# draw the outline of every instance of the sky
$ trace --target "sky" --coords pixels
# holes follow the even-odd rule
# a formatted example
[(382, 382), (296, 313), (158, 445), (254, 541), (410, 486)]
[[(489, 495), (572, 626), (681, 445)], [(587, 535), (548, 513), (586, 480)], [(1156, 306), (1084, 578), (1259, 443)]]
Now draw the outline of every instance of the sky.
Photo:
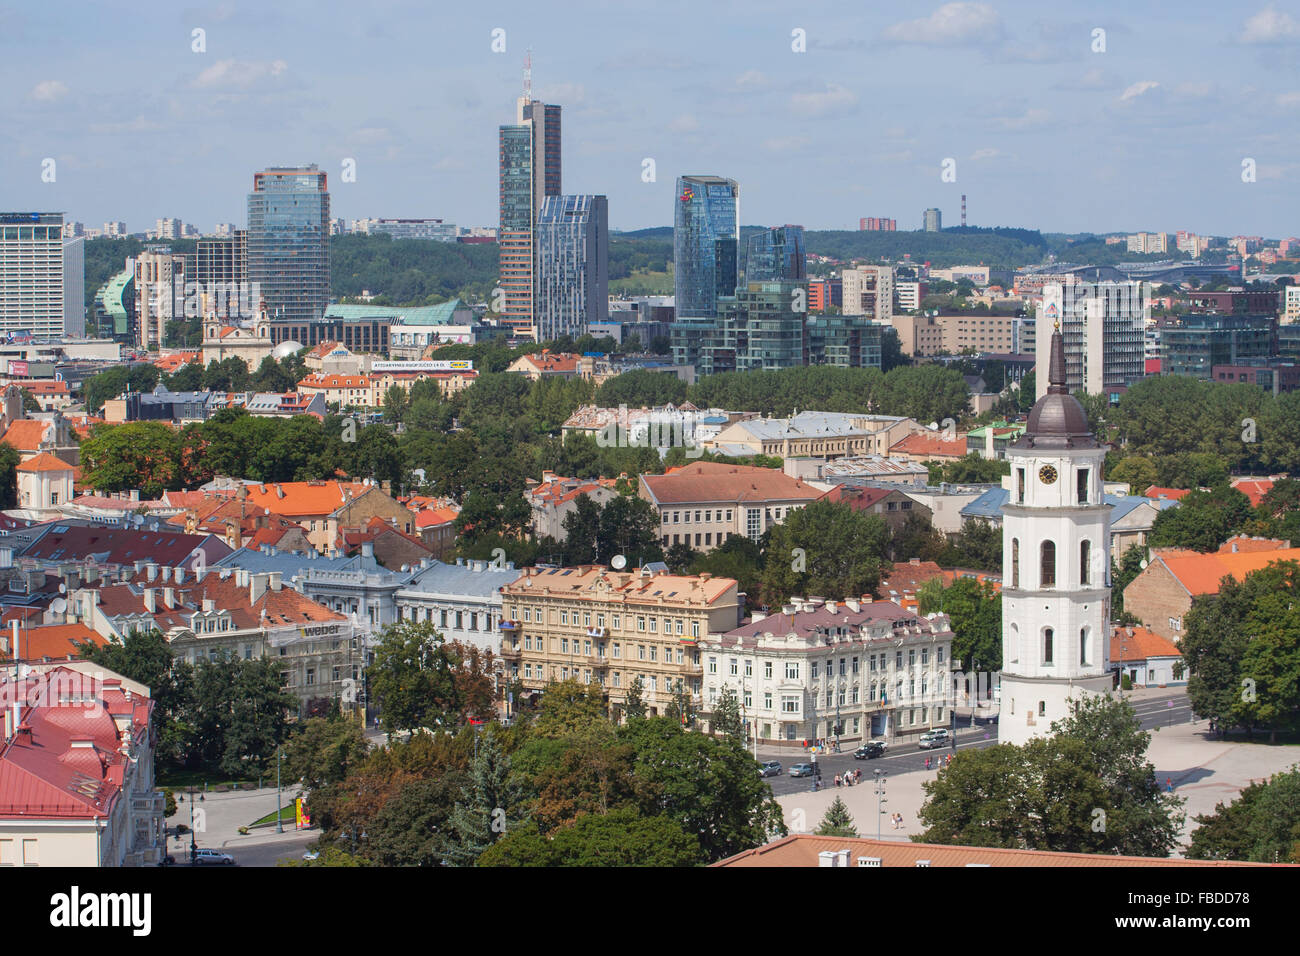
[[(961, 194), (966, 193), (970, 225), (1026, 227), (1053, 232), (1177, 231), (1278, 238), (1300, 233), (1296, 187), (1300, 158), (1300, 2), (973, 2), (901, 4), (748, 0), (575, 0), (523, 3), (314, 2), (124, 3), (29, 4), (6, 0), (0, 11), (0, 209), (62, 212), (93, 227), (118, 218), (142, 232), (160, 217), (177, 217), (209, 232), (218, 221), (244, 226), (253, 172), (270, 165), (318, 163), (328, 174), (335, 217), (433, 217), (466, 226), (497, 224), (497, 127), (513, 121), (526, 50), (532, 49), (534, 97), (563, 107), (563, 192), (606, 194), (613, 230), (671, 225), (675, 176), (714, 173), (738, 180), (742, 223), (854, 230), (860, 216), (893, 217), (901, 229), (919, 229), (925, 207), (941, 208), (945, 226), (959, 224)], [(355, 161), (355, 182), (342, 181), (346, 161)]]

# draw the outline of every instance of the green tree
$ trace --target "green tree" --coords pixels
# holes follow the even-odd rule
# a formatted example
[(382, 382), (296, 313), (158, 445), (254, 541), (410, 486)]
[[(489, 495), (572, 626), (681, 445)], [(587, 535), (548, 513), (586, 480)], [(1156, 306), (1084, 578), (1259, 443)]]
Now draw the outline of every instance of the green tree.
[(605, 503), (601, 511), (597, 535), (597, 561), (608, 565), (615, 556), (621, 555), (626, 559), (628, 567), (638, 567), (650, 562), (662, 561), (663, 554), (659, 539), (659, 518), (657, 512), (644, 498), (617, 495)]
[(311, 718), (299, 724), (286, 742), (284, 749), (284, 769), (289, 780), (301, 780), (305, 788), (310, 791), (341, 781), (365, 760), (369, 750), (361, 725), (357, 720), (335, 714), (329, 717)]
[(855, 838), (859, 835), (852, 817), (842, 799), (837, 795), (826, 812), (814, 833), (819, 836), (829, 836)]
[(1127, 483), (1130, 487), (1130, 492), (1135, 495), (1142, 495), (1147, 488), (1158, 484), (1159, 475), (1155, 461), (1146, 456), (1130, 455), (1120, 460), (1110, 471), (1107, 480)]
[(1213, 813), (1195, 817), (1198, 828), (1192, 832), (1187, 858), (1197, 860), (1232, 860), (1269, 863), (1300, 863), (1300, 768), (1294, 767), (1287, 772), (1274, 775), (1264, 782), (1253, 782), (1230, 804), (1219, 803)]
[(259, 659), (223, 662), (217, 666), (233, 667), (234, 673), (231, 685), (232, 697), (222, 740), (224, 746), (219, 766), (222, 771), (233, 776), (248, 777), (265, 772), (275, 761), (275, 753), (289, 733), (289, 715), (298, 713), (298, 699), (283, 689), (280, 664), (268, 657)]
[(179, 489), (179, 443), (177, 433), (161, 422), (138, 422), (118, 425), (96, 425), (81, 447), (83, 481), (101, 491), (118, 491), (137, 488), (146, 499), (157, 499), (164, 490)]
[(703, 862), (712, 862), (763, 844), (786, 831), (781, 811), (766, 782), (758, 777), (752, 757), (734, 742), (684, 730), (667, 717), (632, 721), (618, 728), (618, 738), (633, 745), (640, 807), (642, 815), (665, 814), (678, 822), (686, 833), (698, 834)]
[(643, 698), (643, 687), (639, 674), (630, 684), (622, 709), (625, 716), (629, 719), (645, 718), (647, 711)]
[(774, 526), (767, 531), (766, 561), (761, 578), (761, 590), (764, 601), (770, 605), (779, 605), (794, 594), (818, 594), (843, 598), (854, 598), (874, 592), (882, 577), (889, 538), (889, 528), (879, 516), (856, 511), (845, 505), (821, 501), (814, 502), (788, 515), (783, 524)]
[(450, 828), (450, 822), (457, 800), (461, 798), (469, 781), (465, 774), (453, 771), (439, 776), (407, 782), (386, 802), (365, 829), (367, 856), (380, 866), (441, 866), (446, 858), (447, 844), (455, 839)]
[(739, 700), (733, 688), (725, 684), (718, 700), (712, 711), (710, 723), (713, 733), (722, 735), (736, 742), (743, 748), (746, 740), (746, 732), (740, 711)]
[(695, 557), (689, 566), (689, 574), (708, 573), (716, 577), (732, 578), (738, 582), (738, 589), (749, 595), (755, 595), (759, 592), (763, 558), (759, 545), (745, 535), (731, 533), (722, 544), (705, 554)]
[(527, 819), (526, 794), (520, 782), (510, 776), (511, 763), (493, 727), (480, 736), (477, 755), (472, 763), (464, 800), (456, 803), (447, 821), (449, 836), (444, 849), (446, 859), (453, 865), (473, 865), (484, 851), (504, 835)]
[(290, 371), (272, 356), (268, 355), (264, 357), (258, 368), (249, 379), (249, 383), (253, 390), (261, 392), (285, 392), (293, 390), (297, 383)]
[(370, 691), (381, 706), (381, 722), (389, 733), (449, 725), (460, 711), (452, 669), (443, 638), (431, 622), (398, 621), (384, 629), (372, 663), (368, 669)]
[(1056, 740), (1071, 739), (1081, 742), (1094, 759), (1108, 796), (1102, 807), (1105, 813), (1105, 830), (1110, 851), (1132, 856), (1165, 857), (1176, 846), (1183, 819), (1180, 799), (1162, 793), (1153, 765), (1145, 759), (1151, 735), (1142, 730), (1136, 713), (1127, 701), (1103, 695), (1087, 695), (1069, 700), (1069, 713), (1064, 719), (1054, 722), (1051, 728)]
[(954, 636), (951, 656), (962, 662), (964, 668), (972, 672), (1001, 670), (1002, 664), (1002, 603), (1000, 593), (989, 583), (966, 577), (958, 578), (945, 587), (943, 577), (935, 577), (926, 582), (916, 593), (921, 614), (940, 612), (948, 615)]
[(700, 858), (699, 839), (685, 831), (679, 823), (664, 815), (642, 816), (633, 808), (623, 808), (603, 814), (586, 814), (578, 818), (573, 825), (557, 831), (552, 839), (547, 840), (533, 828), (521, 827), (499, 841), (479, 858), (479, 866), (619, 867), (681, 867), (694, 865)]
[(1148, 540), (1150, 547), (1179, 547), (1205, 552), (1215, 551), (1228, 538), (1242, 529), (1254, 516), (1249, 499), (1241, 492), (1223, 483), (1209, 491), (1194, 490), (1182, 498), (1178, 506), (1161, 511), (1154, 522)]
[(532, 725), (532, 732), (543, 738), (561, 738), (580, 732), (594, 722), (607, 719), (607, 711), (600, 686), (595, 684), (585, 684), (573, 677), (563, 681), (548, 684), (541, 697), (538, 714)]
[(17, 468), (21, 461), (20, 453), (8, 443), (0, 443), (0, 509), (10, 509), (17, 506), (17, 488), (16, 484)]

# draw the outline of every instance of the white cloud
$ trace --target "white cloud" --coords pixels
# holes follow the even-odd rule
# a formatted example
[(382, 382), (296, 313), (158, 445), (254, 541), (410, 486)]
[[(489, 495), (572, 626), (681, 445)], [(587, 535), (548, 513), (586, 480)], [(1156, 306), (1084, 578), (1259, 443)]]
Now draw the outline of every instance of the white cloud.
[(56, 80), (47, 80), (39, 83), (33, 88), (30, 95), (34, 99), (41, 102), (55, 102), (68, 94), (69, 89), (63, 82)]
[(1155, 81), (1144, 80), (1133, 84), (1126, 88), (1120, 98), (1121, 101), (1126, 101), (1143, 95), (1151, 89), (1159, 88), (1160, 84)]
[(1294, 91), (1278, 95), (1275, 100), (1277, 106), (1283, 108), (1290, 108), (1300, 106), (1300, 91)]
[(943, 5), (928, 17), (898, 23), (886, 29), (883, 35), (884, 39), (897, 43), (925, 45), (965, 45), (995, 40), (1003, 34), (1003, 28), (999, 16), (990, 5), (982, 3), (955, 2)]
[(791, 105), (796, 111), (817, 115), (835, 111), (848, 111), (857, 105), (858, 97), (853, 92), (837, 84), (827, 84), (825, 91), (813, 93), (795, 93), (790, 98)]
[(279, 77), (287, 71), (287, 64), (284, 60), (264, 61), (240, 61), (230, 58), (218, 61), (200, 73), (195, 79), (193, 85), (200, 88), (248, 89), (268, 77)]
[(1300, 39), (1300, 23), (1285, 12), (1279, 12), (1270, 6), (1251, 17), (1246, 21), (1243, 32), (1239, 38), (1240, 42), (1246, 44), (1276, 44)]
[(1011, 117), (998, 117), (995, 121), (1003, 130), (1022, 130), (1043, 125), (1049, 121), (1051, 117), (1050, 111), (1040, 108), (1029, 108), (1022, 115)]
[(769, 84), (767, 77), (760, 71), (756, 70), (749, 70), (736, 78), (734, 85), (735, 89), (742, 91), (758, 90), (766, 88)]

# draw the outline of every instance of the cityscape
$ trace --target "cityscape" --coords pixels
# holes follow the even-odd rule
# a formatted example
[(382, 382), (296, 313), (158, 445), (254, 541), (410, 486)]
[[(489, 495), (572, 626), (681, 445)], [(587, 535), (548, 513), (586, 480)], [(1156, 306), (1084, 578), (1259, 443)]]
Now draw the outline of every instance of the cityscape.
[[(1208, 61), (1217, 28), (1232, 64), (1183, 83), (1164, 53), (1148, 55), (1149, 13), (942, 1), (900, 13), (849, 13), (844, 24), (767, 7), (699, 13), (735, 33), (671, 48), (652, 19), (583, 7), (573, 44), (525, 10), (445, 14), (450, 50), (421, 101), (405, 38), (439, 16), (399, 2), (351, 12), (276, 47), (265, 36), (235, 54), (258, 14), (247, 4), (166, 14), (146, 29), (174, 93), (109, 108), (138, 79), (21, 55), (15, 93), (0, 230), (0, 486), (0, 866), (103, 868), (791, 867), (1230, 868), (1300, 867), (1300, 241), (1291, 163), (1300, 9), (1212, 7), (1215, 26), (1174, 31)], [(1135, 144), (1184, 134), (1192, 100), (1210, 116), (1252, 69), (1271, 78), (1267, 109), (1243, 104), (1215, 147), (1176, 169), (1162, 141), (1149, 145), (1169, 183), (1116, 178), (1111, 161), (1140, 164)], [(1102, 905), (1110, 928), (1260, 926), (1242, 893), (1170, 915), (1147, 880)], [(304, 68), (310, 42), (352, 43), (346, 68), (374, 69), (352, 90)], [(0, 14), (11, 35), (51, 54), (61, 27), (37, 11)], [(174, 151), (199, 99), (215, 110), (211, 139)], [(928, 77), (862, 78), (900, 55)], [(1067, 145), (1069, 114), (1107, 133)], [(50, 925), (78, 925), (76, 886)], [(63, 37), (82, 50), (102, 13)], [(296, 3), (265, 23), (286, 37)], [(88, 109), (104, 111), (91, 133), (72, 132)], [(1025, 78), (1012, 94), (995, 68)]]

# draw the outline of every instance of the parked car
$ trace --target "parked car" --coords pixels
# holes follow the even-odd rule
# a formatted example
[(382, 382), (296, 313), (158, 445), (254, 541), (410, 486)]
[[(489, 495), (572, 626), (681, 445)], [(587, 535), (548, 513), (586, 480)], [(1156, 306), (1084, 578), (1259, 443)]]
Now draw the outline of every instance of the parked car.
[(868, 759), (880, 757), (884, 754), (885, 749), (882, 743), (875, 741), (871, 741), (861, 746), (855, 750), (853, 755), (856, 760)]
[(193, 861), (195, 865), (210, 865), (214, 864), (225, 865), (231, 865), (235, 863), (234, 859), (231, 855), (215, 849), (201, 848), (195, 851)]
[(799, 763), (791, 766), (789, 773), (790, 778), (812, 776), (814, 772), (813, 764), (808, 763)]
[(782, 774), (782, 763), (773, 760), (763, 762), (760, 766), (760, 776), (765, 778)]
[(302, 859), (305, 861), (313, 861), (319, 858), (319, 851), (308, 851), (303, 854)]
[(923, 734), (918, 741), (918, 746), (922, 749), (932, 749), (947, 746), (950, 741), (950, 735), (948, 730), (943, 729), (929, 731)]

